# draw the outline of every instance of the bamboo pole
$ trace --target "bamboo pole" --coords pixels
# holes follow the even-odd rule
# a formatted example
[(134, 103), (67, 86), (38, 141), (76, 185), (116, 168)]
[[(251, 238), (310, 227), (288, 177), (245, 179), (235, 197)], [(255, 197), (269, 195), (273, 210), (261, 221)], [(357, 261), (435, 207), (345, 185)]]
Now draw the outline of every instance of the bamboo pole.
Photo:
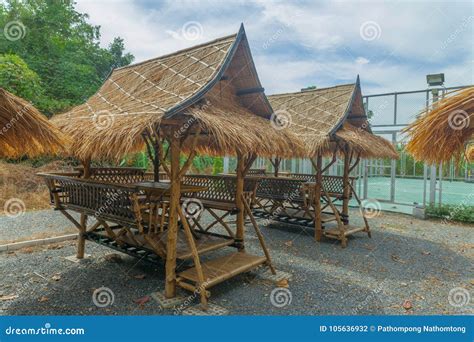
[(245, 162), (244, 157), (239, 151), (237, 154), (237, 163), (236, 174), (237, 172), (236, 181), (236, 194), (235, 198), (237, 211), (236, 224), (236, 243), (238, 246), (239, 250), (244, 250), (244, 232), (245, 228), (244, 225), (245, 215), (244, 211), (245, 209), (243, 204), (242, 199), (244, 188), (244, 180)]
[(153, 163), (154, 178), (154, 182), (160, 182), (160, 177), (159, 173), (160, 165), (160, 156), (159, 156), (161, 151), (160, 150), (159, 144), (155, 141), (153, 145), (154, 154)]
[(274, 177), (278, 177), (280, 164), (281, 164), (281, 158), (277, 157), (276, 156), (274, 161), (271, 157), (270, 160), (270, 161), (274, 167)]
[(253, 215), (250, 206), (245, 197), (246, 196), (242, 196), (242, 202), (244, 206), (246, 213), (249, 217), (259, 240), (259, 242), (263, 250), (267, 261), (267, 265), (269, 266), (270, 270), (273, 275), (276, 275), (276, 271), (273, 265), (270, 254), (267, 247), (263, 236)]
[(316, 175), (315, 194), (314, 198), (315, 204), (314, 202), (315, 214), (315, 241), (321, 241), (323, 233), (322, 228), (321, 198), (322, 176), (322, 157), (320, 153), (319, 153), (316, 160)]
[(180, 207), (178, 213), (181, 219), (188, 244), (192, 254), (195, 267), (198, 278), (198, 283), (197, 289), (200, 295), (201, 299), (201, 305), (203, 310), (208, 310), (208, 302), (206, 294), (206, 285), (204, 275), (197, 248), (190, 228), (187, 220)]
[[(88, 217), (86, 214), (81, 214), (80, 219), (80, 227), (78, 237), (77, 252), (77, 256), (76, 254), (77, 259), (82, 259), (84, 258), (85, 250), (85, 234), (87, 229), (87, 225)], [(89, 158), (82, 162), (84, 170), (83, 173), (83, 178), (87, 179), (88, 178), (90, 177), (90, 169), (91, 159)]]
[(350, 163), (349, 148), (347, 144), (343, 148), (344, 159), (343, 182), (343, 195), (342, 214), (342, 218), (344, 225), (349, 225), (349, 204), (350, 190), (349, 181)]
[(179, 167), (180, 147), (180, 140), (172, 134), (170, 140), (171, 155), (170, 176), (171, 188), (170, 186), (169, 214), (168, 233), (166, 261), (166, 272), (165, 295), (168, 299), (176, 296), (176, 252), (177, 242), (178, 220), (180, 201), (180, 180), (179, 176), (180, 172)]

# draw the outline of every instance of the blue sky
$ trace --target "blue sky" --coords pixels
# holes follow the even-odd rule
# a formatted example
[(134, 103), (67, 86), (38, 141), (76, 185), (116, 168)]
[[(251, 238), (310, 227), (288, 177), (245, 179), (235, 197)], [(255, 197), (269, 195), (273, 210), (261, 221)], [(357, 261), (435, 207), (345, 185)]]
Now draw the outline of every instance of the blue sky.
[(352, 82), (360, 74), (364, 94), (426, 88), (425, 74), (445, 72), (447, 86), (473, 84), (473, 37), (474, 19), (473, 2), (393, 1), (340, 1), (336, 2), (320, 1), (173, 1), (77, 0), (77, 10), (90, 14), (90, 22), (102, 26), (102, 42), (105, 46), (116, 36), (124, 37), (127, 49), (140, 61), (158, 56), (236, 32), (242, 21), (245, 26), (260, 79), (268, 94), (298, 90), (309, 85), (321, 87)]

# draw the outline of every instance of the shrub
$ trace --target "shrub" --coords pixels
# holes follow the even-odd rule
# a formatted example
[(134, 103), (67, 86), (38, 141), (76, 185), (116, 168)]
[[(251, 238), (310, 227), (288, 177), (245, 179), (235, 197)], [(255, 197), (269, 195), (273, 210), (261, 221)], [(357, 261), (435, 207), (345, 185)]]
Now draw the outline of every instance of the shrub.
[(428, 217), (434, 218), (438, 218), (443, 219), (449, 221), (455, 221), (469, 223), (474, 223), (474, 206), (461, 204), (459, 205), (431, 205), (426, 208), (426, 213)]

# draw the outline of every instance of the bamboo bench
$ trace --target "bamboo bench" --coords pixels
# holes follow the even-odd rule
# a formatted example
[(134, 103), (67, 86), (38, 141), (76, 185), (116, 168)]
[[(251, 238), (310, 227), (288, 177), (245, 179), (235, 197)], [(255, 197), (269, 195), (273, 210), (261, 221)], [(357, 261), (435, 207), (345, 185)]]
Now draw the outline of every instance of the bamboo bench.
[[(228, 216), (237, 214), (238, 210), (236, 203), (236, 177), (231, 175), (185, 175), (181, 183), (193, 186), (202, 186), (207, 188), (207, 190), (188, 194), (184, 193), (183, 204), (190, 199), (197, 201), (197, 205), (202, 206), (201, 211), (206, 211), (215, 219), (204, 227), (197, 216), (192, 216), (193, 228), (197, 227), (201, 232), (206, 233), (215, 234), (217, 233), (210, 233), (211, 228), (219, 224), (225, 229), (229, 236), (236, 240), (236, 244), (240, 243), (236, 239), (235, 234), (229, 225), (225, 220)], [(254, 200), (259, 179), (250, 177), (245, 179), (244, 184), (244, 196), (250, 203)], [(220, 215), (215, 211), (221, 211)]]
[[(257, 189), (254, 210), (255, 216), (308, 227), (316, 229), (315, 196), (316, 175), (289, 173), (284, 177), (262, 177)], [(359, 232), (365, 232), (371, 237), (370, 228), (366, 217), (362, 215), (364, 225), (360, 227), (349, 225), (349, 217), (336, 206), (338, 201), (344, 201), (344, 182), (343, 177), (335, 176), (322, 176), (321, 192), (320, 199), (322, 205), (318, 216), (323, 236), (341, 241), (342, 248), (347, 246), (347, 237)], [(361, 202), (354, 189), (355, 177), (349, 177), (349, 188), (347, 201), (354, 198), (361, 208)]]
[[(148, 180), (153, 180), (153, 173), (147, 172), (145, 168), (131, 167), (94, 167), (90, 169), (90, 174), (88, 179), (113, 183), (122, 184), (127, 184), (140, 182)], [(77, 177), (83, 177), (83, 168), (77, 168), (75, 169)], [(165, 180), (169, 178), (165, 172), (160, 172), (160, 180)]]
[[(306, 174), (291, 173), (284, 177), (261, 177), (256, 193), (256, 198), (255, 215), (260, 217), (269, 218), (289, 223), (302, 225), (310, 227), (314, 227), (314, 187), (316, 179), (315, 175)], [(322, 186), (332, 201), (340, 201), (344, 199), (344, 195), (343, 178), (338, 176), (322, 176)], [(321, 209), (321, 214), (323, 223), (330, 222), (335, 220), (333, 212), (326, 210), (329, 206), (328, 200), (324, 195), (320, 198), (324, 203)], [(348, 219), (339, 212), (343, 222)], [(351, 184), (356, 180), (353, 176), (350, 179)], [(352, 198), (351, 192), (348, 199)]]
[[(67, 176), (58, 174), (40, 174), (44, 178), (49, 189), (54, 207), (66, 216), (81, 232), (87, 240), (93, 241), (131, 255), (142, 258), (144, 253), (149, 260), (157, 262), (166, 257), (167, 232), (166, 228), (167, 222), (166, 201), (161, 198), (155, 198), (143, 190), (132, 184), (128, 184), (127, 178), (118, 178), (123, 184), (110, 183), (91, 179), (83, 179), (69, 173)], [(200, 236), (198, 231), (199, 240), (196, 246), (201, 253), (205, 253), (233, 244), (232, 240), (217, 236)], [(192, 258), (184, 233), (180, 229), (178, 233), (177, 250), (177, 258), (184, 260)], [(67, 212), (72, 211), (94, 218), (96, 222), (88, 229), (84, 231), (84, 227)]]

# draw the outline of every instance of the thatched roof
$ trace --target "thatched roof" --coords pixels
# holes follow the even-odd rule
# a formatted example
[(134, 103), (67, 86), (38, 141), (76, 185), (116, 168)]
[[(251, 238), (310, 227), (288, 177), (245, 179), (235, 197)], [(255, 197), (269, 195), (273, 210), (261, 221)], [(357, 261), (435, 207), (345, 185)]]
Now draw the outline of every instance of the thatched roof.
[(128, 153), (144, 149), (142, 133), (160, 125), (167, 133), (172, 126), (185, 136), (186, 128), (201, 126), (201, 136), (198, 147), (200, 151), (213, 154), (234, 154), (237, 150), (265, 155), (280, 154), (287, 155), (292, 151), (299, 153), (303, 150), (293, 133), (272, 129), (269, 120), (273, 111), (263, 91), (255, 69), (245, 32), (242, 26), (238, 33), (168, 55), (114, 70), (97, 93), (86, 102), (66, 113), (52, 118), (56, 124), (73, 138), (72, 153), (79, 158), (108, 159), (116, 160)]
[(269, 100), (277, 115), (289, 118), (288, 130), (293, 132), (304, 141), (308, 156), (314, 156), (319, 152), (326, 154), (338, 149), (335, 142), (347, 143), (353, 151), (358, 152), (364, 158), (398, 158), (398, 155), (391, 143), (382, 138), (372, 134), (363, 105), (359, 78), (358, 76), (356, 83), (311, 90), (303, 90), (299, 92), (274, 95), (269, 96)]
[(465, 153), (467, 161), (471, 163), (474, 162), (474, 145), (470, 145), (466, 148), (466, 152)]
[(48, 121), (46, 117), (37, 110), (33, 105), (26, 101), (1, 88), (0, 89), (0, 158), (16, 158), (27, 155), (31, 157), (45, 154), (54, 155), (60, 153), (66, 141), (60, 131)]
[(474, 87), (469, 87), (448, 94), (445, 98), (434, 103), (430, 107), (423, 111), (416, 121), (405, 130), (408, 134), (410, 140), (406, 148), (417, 160), (421, 160), (432, 163), (448, 162), (453, 156), (457, 159), (461, 158), (466, 145), (470, 140), (474, 138)]

